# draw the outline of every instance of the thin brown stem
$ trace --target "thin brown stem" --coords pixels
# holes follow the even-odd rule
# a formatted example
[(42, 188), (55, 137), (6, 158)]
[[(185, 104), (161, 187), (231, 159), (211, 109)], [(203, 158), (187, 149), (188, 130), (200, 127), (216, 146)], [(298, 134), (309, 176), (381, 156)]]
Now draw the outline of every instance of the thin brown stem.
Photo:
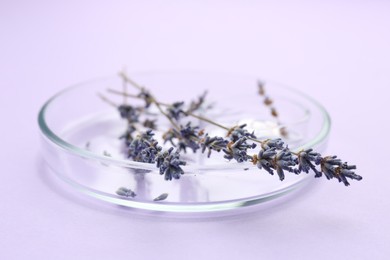
[(117, 108), (118, 106), (117, 104), (106, 97), (102, 94), (101, 93), (97, 93), (97, 94), (103, 101), (112, 106)]
[(232, 128), (229, 128), (216, 122), (212, 121), (212, 120), (202, 116), (196, 115), (192, 113), (188, 113), (186, 114), (192, 117), (196, 118), (202, 121), (206, 122), (223, 129), (228, 131)]
[(140, 90), (144, 89), (143, 88), (142, 86), (138, 84), (127, 76), (125, 73), (126, 72), (121, 71), (120, 73), (119, 71), (119, 76), (126, 82), (130, 84), (134, 87)]

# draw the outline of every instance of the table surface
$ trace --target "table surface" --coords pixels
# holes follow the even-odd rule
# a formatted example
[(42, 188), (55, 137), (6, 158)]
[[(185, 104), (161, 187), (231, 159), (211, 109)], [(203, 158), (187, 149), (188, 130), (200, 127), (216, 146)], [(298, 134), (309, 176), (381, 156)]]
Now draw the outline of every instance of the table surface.
[[(389, 259), (390, 248), (389, 170), (386, 166), (389, 141), (383, 137), (389, 134), (390, 40), (390, 2), (386, 1), (344, 1), (223, 1), (70, 1), (1, 1), (0, 6), (0, 63), (1, 145), (0, 234), (0, 259), (217, 259), (369, 259)], [(286, 199), (266, 204), (250, 213), (233, 216), (194, 219), (166, 218), (125, 209), (76, 194), (46, 170), (40, 152), (37, 114), (44, 101), (65, 86), (97, 76), (113, 74), (124, 66), (130, 71), (195, 69), (244, 73), (284, 82), (314, 97), (328, 109), (333, 123), (328, 150), (358, 166), (358, 172), (365, 178), (347, 188), (335, 181), (316, 180), (307, 188)]]

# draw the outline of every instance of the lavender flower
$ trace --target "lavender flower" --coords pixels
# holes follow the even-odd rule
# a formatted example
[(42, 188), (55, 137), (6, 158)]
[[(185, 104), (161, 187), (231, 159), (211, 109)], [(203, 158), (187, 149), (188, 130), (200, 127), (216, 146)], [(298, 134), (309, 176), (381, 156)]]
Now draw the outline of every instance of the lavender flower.
[(336, 169), (336, 177), (338, 178), (339, 182), (343, 182), (345, 186), (349, 186), (350, 185), (348, 181), (347, 182), (347, 177), (351, 179), (354, 179), (359, 181), (362, 180), (362, 177), (354, 173), (352, 170), (356, 169), (356, 166), (354, 165), (348, 165), (345, 161), (342, 165), (337, 168)]
[(132, 141), (128, 148), (128, 156), (132, 158), (136, 161), (150, 163), (154, 163), (156, 159), (157, 154), (161, 151), (162, 147), (158, 146), (158, 142), (153, 139), (154, 134), (151, 129), (140, 135)]
[(242, 124), (242, 125), (234, 127), (229, 131), (228, 136), (230, 136), (231, 141), (235, 142), (241, 138), (243, 137), (252, 138), (256, 138), (253, 131), (252, 133), (249, 132), (245, 129), (246, 125), (247, 124)]
[(138, 122), (138, 120), (140, 115), (140, 111), (137, 109), (129, 105), (121, 105), (117, 108), (120, 113), (121, 118), (126, 119), (130, 122)]
[(258, 154), (257, 156), (254, 156), (253, 161), (254, 165), (255, 163), (259, 169), (263, 169), (263, 168), (272, 175), (274, 174), (273, 169), (273, 163), (274, 157), (277, 153), (276, 149), (274, 146), (273, 148), (267, 149), (261, 149)]
[(177, 131), (176, 131), (173, 129), (169, 129), (168, 131), (164, 133), (162, 137), (164, 141), (164, 144), (169, 141), (170, 142), (172, 146), (176, 147), (176, 145), (173, 140), (177, 138)]
[(153, 120), (145, 119), (143, 123), (142, 123), (144, 127), (155, 130), (157, 129), (156, 121), (158, 120)]
[(172, 154), (173, 148), (172, 146), (169, 150), (159, 154), (156, 161), (157, 161), (157, 168), (159, 168), (160, 174), (165, 176), (165, 180), (179, 179), (181, 175), (185, 173), (181, 167), (182, 165), (186, 165), (185, 161), (180, 160), (180, 155), (178, 151), (177, 151), (173, 153)]
[(315, 177), (321, 177), (322, 173), (316, 169), (315, 165), (313, 163), (317, 164), (316, 165), (320, 164), (321, 160), (322, 159), (320, 154), (312, 151), (314, 150), (310, 148), (299, 152), (297, 157), (298, 161), (298, 170), (296, 170), (296, 174), (302, 171), (306, 173), (307, 173), (311, 170), (315, 172)]
[(277, 138), (275, 139), (269, 139), (263, 142), (262, 144), (262, 148), (266, 150), (270, 148), (283, 149), (284, 147), (284, 143), (281, 138)]
[(252, 149), (256, 147), (256, 144), (253, 143), (251, 144), (246, 143), (247, 139), (246, 137), (241, 137), (241, 138), (234, 142), (235, 143), (232, 142), (227, 145), (227, 148), (223, 149), (225, 153), (224, 158), (228, 159), (229, 160), (235, 159), (237, 162), (241, 163), (248, 160), (252, 158), (247, 153), (247, 149)]
[(285, 170), (289, 172), (295, 172), (295, 168), (291, 167), (296, 165), (296, 162), (288, 148), (286, 148), (282, 150), (274, 157), (273, 163), (274, 161), (274, 165), (273, 165), (276, 170), (280, 180), (282, 181), (285, 178), (284, 171)]
[(188, 122), (186, 126), (185, 127), (181, 126), (180, 125), (181, 130), (180, 128), (179, 144), (178, 142), (179, 147), (178, 151), (180, 152), (182, 149), (185, 153), (187, 147), (193, 150), (195, 154), (196, 150), (200, 148), (200, 147), (197, 141), (198, 141), (198, 132), (199, 127), (196, 126), (194, 127), (191, 126), (191, 122)]
[(324, 173), (324, 174), (328, 180), (332, 179), (336, 174), (336, 169), (340, 166), (342, 165), (342, 161), (339, 159), (337, 159), (337, 156), (327, 156), (323, 158), (322, 158), (320, 163), (321, 165), (321, 172)]
[(188, 109), (186, 113), (192, 113), (199, 109), (200, 109), (204, 102), (207, 94), (207, 91), (206, 91), (200, 96), (199, 96), (197, 101), (193, 101), (190, 103), (190, 107)]
[(188, 115), (183, 111), (184, 102), (176, 102), (169, 106), (167, 110), (169, 118), (174, 118), (177, 122), (184, 114), (184, 116)]
[(201, 142), (202, 153), (204, 153), (207, 148), (208, 150), (208, 152), (207, 157), (209, 158), (213, 149), (214, 150), (218, 152), (220, 152), (223, 148), (224, 150), (229, 142), (229, 141), (221, 137), (210, 137), (207, 133), (206, 135), (202, 141)]

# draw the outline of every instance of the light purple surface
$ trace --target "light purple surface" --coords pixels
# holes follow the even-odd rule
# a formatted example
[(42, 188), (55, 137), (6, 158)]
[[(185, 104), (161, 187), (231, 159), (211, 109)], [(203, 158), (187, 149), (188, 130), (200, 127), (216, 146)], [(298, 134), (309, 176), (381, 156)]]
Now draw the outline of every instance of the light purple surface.
[[(335, 259), (389, 259), (390, 251), (390, 181), (388, 148), (389, 144), (390, 30), (390, 3), (386, 1), (330, 1), (314, 2), (216, 1), (115, 1), (103, 3), (99, 1), (64, 1), (56, 4), (51, 1), (1, 1), (0, 6), (0, 74), (1, 134), (0, 259)], [(126, 65), (127, 71), (193, 69), (227, 71), (256, 75), (286, 83), (310, 94), (326, 106), (334, 122), (327, 151), (358, 165), (358, 173), (364, 176), (362, 183), (354, 182), (347, 188), (333, 181), (317, 180), (307, 189), (286, 200), (260, 208), (257, 212), (233, 217), (196, 220), (166, 219), (156, 216), (146, 216), (76, 194), (44, 169), (39, 150), (39, 132), (36, 119), (39, 108), (47, 98), (70, 84), (97, 76), (112, 74)]]

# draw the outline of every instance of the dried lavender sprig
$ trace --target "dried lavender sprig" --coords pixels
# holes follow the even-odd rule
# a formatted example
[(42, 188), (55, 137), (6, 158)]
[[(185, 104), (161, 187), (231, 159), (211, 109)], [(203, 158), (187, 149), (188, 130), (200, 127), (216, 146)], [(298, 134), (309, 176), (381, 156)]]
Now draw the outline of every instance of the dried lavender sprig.
[[(329, 156), (323, 157), (318, 153), (313, 151), (313, 149), (308, 149), (295, 153), (291, 152), (287, 146), (285, 147), (281, 140), (276, 140), (274, 141), (270, 140), (264, 145), (257, 155), (252, 155), (252, 163), (257, 165), (257, 168), (264, 169), (272, 175), (274, 174), (274, 169), (278, 173), (280, 180), (284, 180), (284, 170), (298, 174), (302, 172), (309, 173), (310, 169), (315, 173), (315, 177), (321, 177), (323, 173), (327, 179), (335, 178), (342, 182), (347, 186), (349, 185), (347, 178), (356, 180), (360, 180), (363, 178), (350, 170), (356, 169), (356, 166), (344, 163), (335, 156)], [(315, 165), (320, 165), (320, 169), (317, 169)]]
[[(296, 154), (289, 151), (287, 147), (278, 153), (275, 151), (281, 148), (280, 140), (269, 140), (261, 141), (249, 136), (248, 139), (261, 143), (263, 147), (258, 156), (251, 156), (247, 155), (246, 150), (250, 147), (242, 144), (247, 140), (242, 140), (238, 139), (234, 144), (229, 146), (229, 149), (225, 149), (225, 158), (231, 159), (235, 159), (239, 162), (243, 162), (249, 159), (253, 162), (257, 162), (261, 166), (273, 174), (273, 170), (276, 170), (281, 180), (285, 179), (283, 170), (287, 170), (298, 174), (299, 173), (308, 167), (316, 172), (316, 176), (319, 177), (319, 173), (323, 172), (328, 179), (335, 178), (346, 185), (350, 185), (346, 180), (347, 177), (352, 179), (361, 180), (361, 176), (357, 175), (350, 170), (357, 168), (354, 166), (350, 166), (345, 163), (343, 163), (334, 156), (330, 156), (321, 158), (321, 172), (313, 170), (316, 167), (311, 167), (311, 160), (308, 156), (307, 158), (301, 154), (301, 161), (297, 158), (293, 158), (292, 154)], [(297, 164), (299, 164), (298, 169), (291, 168)], [(213, 125), (218, 124), (208, 119)], [(227, 130), (232, 128), (221, 127)], [(168, 153), (170, 155), (172, 148), (171, 148)], [(183, 166), (186, 162), (181, 161)], [(179, 155), (177, 150), (175, 154)], [(176, 174), (176, 176), (180, 176), (180, 174)], [(304, 163), (308, 164), (305, 167)], [(164, 165), (161, 163), (160, 167)], [(265, 151), (264, 149), (268, 150), (270, 151)]]

